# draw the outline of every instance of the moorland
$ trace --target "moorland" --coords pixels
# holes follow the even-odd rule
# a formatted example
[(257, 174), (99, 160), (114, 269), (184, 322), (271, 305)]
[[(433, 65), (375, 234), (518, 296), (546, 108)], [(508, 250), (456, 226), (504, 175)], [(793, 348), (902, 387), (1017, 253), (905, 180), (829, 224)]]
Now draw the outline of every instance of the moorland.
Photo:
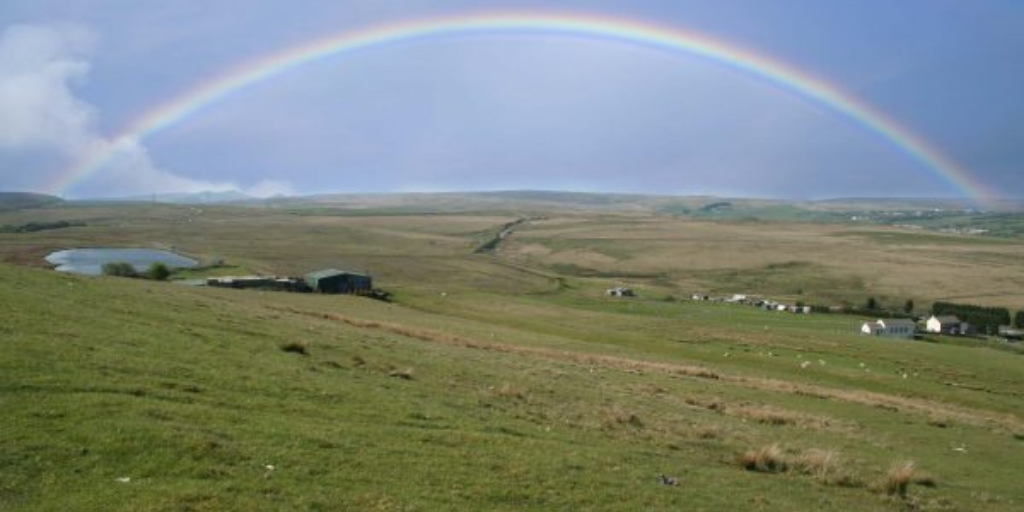
[[(198, 203), (22, 201), (1, 211), (0, 262), (0, 403), (5, 413), (0, 442), (0, 508), (7, 510), (871, 510), (1018, 510), (1024, 502), (1019, 457), (1024, 445), (1024, 360), (1015, 344), (934, 336), (912, 341), (861, 336), (857, 328), (870, 317), (843, 313), (796, 315), (731, 304), (689, 300), (691, 293), (746, 294), (823, 306), (859, 306), (869, 298), (894, 311), (913, 301), (913, 314), (925, 316), (934, 300), (1024, 309), (1024, 242), (1018, 211), (980, 212), (946, 202), (834, 201), (810, 205), (779, 202), (522, 192), (495, 194), (324, 197), (215, 204)], [(168, 249), (201, 261), (202, 267), (173, 274), (170, 281), (67, 275), (46, 268), (46, 253), (74, 247), (139, 247)], [(213, 275), (295, 275), (331, 267), (369, 272), (390, 301), (346, 296), (222, 289), (182, 284)], [(628, 285), (637, 297), (607, 297), (605, 289)]]

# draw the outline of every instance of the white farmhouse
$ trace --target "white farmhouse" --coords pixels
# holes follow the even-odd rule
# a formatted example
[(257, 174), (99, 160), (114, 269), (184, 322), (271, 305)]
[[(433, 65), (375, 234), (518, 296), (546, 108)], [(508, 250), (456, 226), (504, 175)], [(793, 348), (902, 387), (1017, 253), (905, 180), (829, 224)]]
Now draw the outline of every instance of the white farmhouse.
[(944, 316), (938, 316), (932, 315), (926, 322), (926, 331), (932, 333), (938, 333), (952, 335), (959, 335), (964, 333), (964, 329), (961, 321), (955, 316), (950, 315)]
[(885, 337), (903, 338), (912, 339), (916, 332), (916, 324), (914, 321), (905, 319), (879, 319), (874, 322), (866, 322), (861, 325), (861, 334)]

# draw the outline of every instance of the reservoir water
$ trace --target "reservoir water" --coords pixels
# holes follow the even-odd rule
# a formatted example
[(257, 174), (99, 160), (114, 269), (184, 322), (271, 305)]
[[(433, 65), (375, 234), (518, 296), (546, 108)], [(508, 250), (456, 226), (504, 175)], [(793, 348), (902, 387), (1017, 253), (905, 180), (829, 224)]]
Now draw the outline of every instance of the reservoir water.
[(127, 248), (89, 248), (85, 249), (73, 249), (58, 251), (46, 256), (46, 261), (56, 266), (58, 271), (92, 275), (101, 275), (103, 264), (115, 262), (126, 262), (131, 264), (140, 272), (147, 270), (152, 264), (161, 262), (169, 267), (186, 268), (197, 266), (198, 262), (169, 251), (149, 249)]

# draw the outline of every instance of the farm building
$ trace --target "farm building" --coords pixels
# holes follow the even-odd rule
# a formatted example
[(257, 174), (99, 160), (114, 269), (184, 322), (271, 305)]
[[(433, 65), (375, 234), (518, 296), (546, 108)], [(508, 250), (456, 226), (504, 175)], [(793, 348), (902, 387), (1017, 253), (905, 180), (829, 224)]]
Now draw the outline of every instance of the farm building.
[(227, 288), (246, 289), (257, 289), (279, 291), (291, 291), (296, 292), (307, 291), (305, 284), (300, 278), (286, 277), (242, 276), (223, 276), (207, 278), (206, 282), (207, 286)]
[(938, 333), (950, 335), (960, 335), (965, 333), (964, 326), (957, 316), (938, 316), (932, 315), (926, 322), (926, 331), (932, 333)]
[(634, 292), (629, 288), (619, 286), (621, 287), (616, 287), (606, 290), (606, 295), (613, 297), (631, 297), (635, 296)]
[(861, 325), (861, 334), (885, 337), (904, 338), (913, 339), (916, 333), (916, 324), (914, 321), (905, 319), (880, 319), (874, 322), (866, 322)]
[(1024, 340), (1024, 329), (1016, 328), (1009, 326), (999, 326), (998, 329), (999, 336), (1003, 338), (1008, 341), (1019, 341)]
[(372, 277), (366, 274), (332, 269), (325, 269), (309, 273), (305, 277), (305, 283), (315, 292), (333, 294), (357, 294), (370, 293), (372, 289)]

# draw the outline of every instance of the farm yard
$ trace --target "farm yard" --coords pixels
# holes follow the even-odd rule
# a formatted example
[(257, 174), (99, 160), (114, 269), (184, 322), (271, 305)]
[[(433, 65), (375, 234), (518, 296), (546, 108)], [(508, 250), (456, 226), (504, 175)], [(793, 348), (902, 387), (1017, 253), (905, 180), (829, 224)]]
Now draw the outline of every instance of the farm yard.
[[(896, 227), (786, 221), (716, 220), (633, 211), (537, 210), (511, 202), (485, 211), (411, 211), (315, 205), (195, 206), (93, 203), (0, 212), (2, 225), (67, 221), (62, 229), (0, 234), (0, 395), (6, 418), (0, 444), (0, 508), (7, 510), (663, 510), (1019, 510), (1024, 504), (1018, 460), (1024, 445), (1024, 362), (1020, 354), (969, 342), (900, 342), (858, 334), (865, 317), (842, 314), (771, 314), (759, 308), (690, 299), (696, 289), (713, 295), (752, 294), (788, 303), (861, 305), (869, 296), (894, 309), (912, 299), (923, 316), (935, 300), (1024, 310), (1024, 240), (911, 231)], [(169, 249), (209, 265), (174, 273), (171, 283), (56, 273), (42, 259), (52, 250), (96, 246)], [(393, 302), (338, 295), (276, 293), (175, 285), (172, 281), (232, 275), (300, 275), (316, 267), (368, 270)], [(605, 295), (618, 286), (636, 292), (631, 298)]]

